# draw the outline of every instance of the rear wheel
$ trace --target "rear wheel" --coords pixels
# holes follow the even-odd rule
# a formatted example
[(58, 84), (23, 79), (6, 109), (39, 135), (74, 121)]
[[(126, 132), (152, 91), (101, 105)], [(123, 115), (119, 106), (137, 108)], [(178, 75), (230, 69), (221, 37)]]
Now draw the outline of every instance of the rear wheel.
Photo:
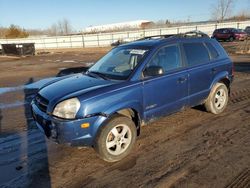
[(212, 90), (211, 91), (208, 98), (207, 99), (205, 103), (205, 107), (207, 111), (212, 113), (214, 114), (218, 114), (223, 112), (227, 105), (228, 101), (228, 88), (224, 85), (226, 84), (220, 83), (216, 83)]
[(133, 122), (130, 118), (122, 116), (116, 116), (107, 122), (100, 131), (97, 137), (94, 147), (97, 152), (102, 159), (108, 162), (115, 162), (120, 160), (127, 156), (130, 152), (131, 151), (136, 140), (136, 136), (137, 136), (135, 124)]
[(231, 36), (229, 39), (230, 42), (233, 42), (234, 41), (234, 37)]

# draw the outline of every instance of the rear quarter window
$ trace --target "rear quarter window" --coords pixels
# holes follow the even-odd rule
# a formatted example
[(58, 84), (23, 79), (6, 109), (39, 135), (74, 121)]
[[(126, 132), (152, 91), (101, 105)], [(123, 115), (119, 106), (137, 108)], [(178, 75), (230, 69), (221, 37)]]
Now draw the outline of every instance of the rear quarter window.
[(210, 43), (205, 43), (210, 53), (211, 59), (211, 60), (215, 59), (219, 57), (219, 55), (215, 47)]
[(188, 66), (193, 66), (209, 62), (210, 60), (209, 54), (207, 50), (207, 49), (203, 43), (184, 43), (183, 45), (187, 60)]

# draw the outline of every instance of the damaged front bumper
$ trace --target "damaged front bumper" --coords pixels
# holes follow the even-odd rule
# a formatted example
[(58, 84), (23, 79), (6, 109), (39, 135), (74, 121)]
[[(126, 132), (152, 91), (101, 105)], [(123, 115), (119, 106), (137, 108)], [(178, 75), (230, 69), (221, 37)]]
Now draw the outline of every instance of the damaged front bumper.
[[(97, 132), (98, 132), (99, 128), (107, 118), (103, 116), (99, 115), (81, 119), (69, 120), (60, 119), (47, 114), (39, 109), (33, 101), (31, 104), (32, 110), (32, 114), (37, 126), (48, 138), (53, 140), (58, 143), (63, 144), (67, 144), (73, 146), (93, 146)], [(81, 124), (85, 124), (83, 123), (89, 123), (90, 126), (86, 128), (82, 128)]]

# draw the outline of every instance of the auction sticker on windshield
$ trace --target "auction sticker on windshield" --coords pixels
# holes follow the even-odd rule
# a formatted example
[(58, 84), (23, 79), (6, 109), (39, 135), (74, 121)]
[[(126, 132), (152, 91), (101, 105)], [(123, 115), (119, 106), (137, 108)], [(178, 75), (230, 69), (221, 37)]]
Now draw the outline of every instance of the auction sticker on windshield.
[(138, 49), (134, 49), (130, 51), (130, 54), (139, 55), (144, 55), (144, 54), (147, 50)]

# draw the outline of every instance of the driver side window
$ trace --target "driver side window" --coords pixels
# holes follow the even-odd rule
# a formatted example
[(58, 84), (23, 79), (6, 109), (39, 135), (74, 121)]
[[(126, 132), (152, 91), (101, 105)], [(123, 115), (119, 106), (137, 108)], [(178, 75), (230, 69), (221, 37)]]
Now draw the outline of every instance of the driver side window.
[[(153, 67), (156, 67), (162, 70), (162, 74), (163, 74), (169, 71), (177, 69), (181, 67), (180, 52), (179, 48), (177, 45), (173, 45), (171, 46), (167, 46), (162, 48), (158, 51), (156, 53), (151, 60), (146, 66), (146, 72)], [(146, 76), (147, 78), (147, 75), (143, 75)]]

